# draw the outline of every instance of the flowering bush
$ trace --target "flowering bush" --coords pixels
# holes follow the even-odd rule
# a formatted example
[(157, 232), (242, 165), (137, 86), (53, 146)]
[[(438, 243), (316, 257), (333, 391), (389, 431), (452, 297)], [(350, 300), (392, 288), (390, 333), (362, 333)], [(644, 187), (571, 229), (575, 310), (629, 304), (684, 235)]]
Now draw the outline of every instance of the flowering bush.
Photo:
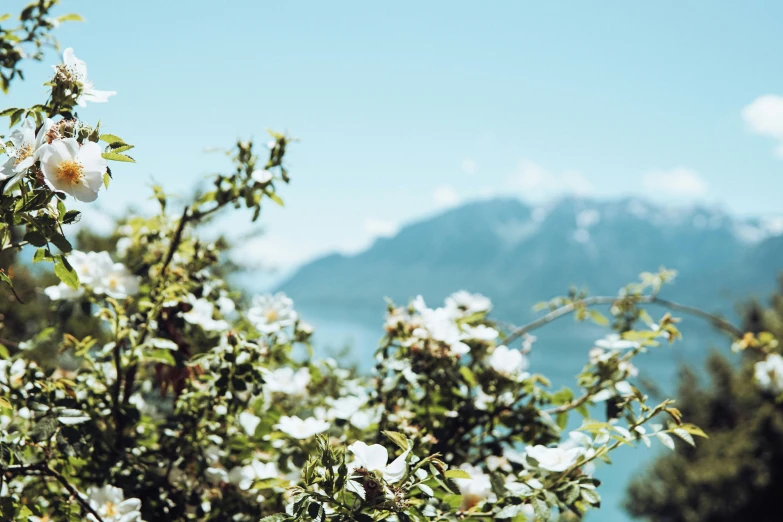
[[(743, 332), (708, 314), (660, 299), (658, 292), (673, 272), (649, 273), (611, 297), (571, 294), (542, 305), (550, 312), (520, 329), (493, 320), (488, 297), (458, 291), (433, 309), (420, 296), (405, 306), (390, 304), (372, 376), (343, 369), (336, 360), (296, 356), (309, 347), (313, 331), (297, 314), (290, 299), (281, 294), (245, 298), (226, 283), (220, 255), (226, 244), (202, 240), (197, 228), (221, 211), (246, 207), (256, 220), (267, 200), (281, 203), (277, 190), (290, 179), (283, 160), (291, 138), (274, 132), (262, 159), (252, 142), (239, 142), (229, 155), (234, 167), (174, 215), (162, 188), (154, 187), (159, 213), (123, 219), (111, 238), (111, 252), (74, 251), (64, 229), (80, 217), (66, 206), (70, 198), (90, 202), (111, 186), (110, 161), (132, 161), (127, 142), (79, 119), (75, 109), (87, 102), (106, 102), (111, 93), (93, 89), (84, 63), (68, 48), (50, 83), (50, 99), (29, 109), (7, 109), (12, 128), (0, 177), (0, 249), (36, 248), (32, 262), (50, 262), (60, 283), (40, 290), (50, 302), (50, 315), (38, 319), (36, 336), (0, 347), (0, 513), (10, 520), (149, 520), (370, 520), (481, 519), (548, 520), (553, 511), (580, 515), (600, 504), (599, 481), (592, 476), (594, 465), (622, 445), (659, 441), (672, 448), (676, 437), (691, 445), (702, 431), (684, 421), (669, 400), (653, 405), (635, 384), (635, 356), (680, 336), (675, 318), (668, 314), (654, 319), (642, 306), (653, 303), (706, 317), (740, 340)], [(586, 347), (586, 364), (573, 389), (551, 390), (546, 377), (536, 373), (525, 357), (536, 344), (529, 331), (567, 314), (610, 327), (616, 332)], [(56, 327), (69, 317), (93, 326), (80, 337)], [(771, 355), (759, 377), (778, 387), (777, 362)], [(0, 273), (10, 299), (14, 282), (10, 270)], [(608, 319), (591, 306), (609, 304)], [(606, 405), (599, 421), (597, 405)]]

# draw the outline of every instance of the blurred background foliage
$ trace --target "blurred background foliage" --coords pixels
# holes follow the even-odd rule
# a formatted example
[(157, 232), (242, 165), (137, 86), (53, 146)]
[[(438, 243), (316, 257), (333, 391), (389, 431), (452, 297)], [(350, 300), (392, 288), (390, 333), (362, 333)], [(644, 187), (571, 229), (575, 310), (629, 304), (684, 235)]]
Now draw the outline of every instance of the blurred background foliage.
[[(664, 454), (629, 485), (625, 505), (630, 514), (642, 520), (668, 522), (778, 521), (783, 519), (779, 509), (780, 495), (783, 490), (783, 406), (753, 383), (753, 365), (759, 360), (756, 352), (749, 350), (736, 357), (713, 353), (706, 363), (708, 381), (699, 378), (697, 369), (684, 367), (681, 372), (677, 404), (684, 416), (704, 429), (710, 438), (693, 447), (679, 444), (674, 452)], [(754, 300), (744, 307), (744, 330), (756, 333), (768, 331), (780, 338), (783, 333), (783, 278), (778, 289), (767, 306)]]

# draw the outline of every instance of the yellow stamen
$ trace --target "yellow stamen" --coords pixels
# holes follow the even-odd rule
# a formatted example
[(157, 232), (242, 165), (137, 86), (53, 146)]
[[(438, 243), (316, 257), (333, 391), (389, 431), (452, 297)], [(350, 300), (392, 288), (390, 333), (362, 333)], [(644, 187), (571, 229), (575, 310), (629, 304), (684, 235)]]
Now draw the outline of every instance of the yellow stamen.
[(105, 505), (105, 511), (104, 515), (107, 516), (114, 516), (119, 514), (119, 513), (114, 503), (110, 501), (108, 501)]
[(65, 181), (71, 184), (79, 183), (83, 175), (83, 168), (80, 163), (74, 160), (67, 160), (60, 163), (58, 167), (57, 178), (62, 181)]
[(27, 147), (21, 148), (16, 149), (15, 154), (15, 159), (14, 164), (17, 165), (25, 159), (33, 155), (33, 151), (32, 147), (28, 145)]
[(278, 313), (276, 309), (270, 308), (265, 311), (265, 316), (268, 322), (275, 322), (278, 317)]

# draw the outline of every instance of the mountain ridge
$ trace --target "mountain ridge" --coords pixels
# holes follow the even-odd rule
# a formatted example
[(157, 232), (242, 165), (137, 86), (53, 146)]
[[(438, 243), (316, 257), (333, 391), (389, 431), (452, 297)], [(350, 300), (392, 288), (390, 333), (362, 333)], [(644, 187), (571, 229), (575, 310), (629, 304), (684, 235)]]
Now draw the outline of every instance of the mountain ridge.
[(665, 207), (636, 198), (603, 201), (570, 197), (545, 206), (534, 207), (512, 198), (474, 201), (402, 227), (394, 237), (380, 238), (364, 251), (352, 255), (330, 254), (306, 263), (278, 287), (300, 304), (360, 309), (380, 306), (384, 296), (401, 303), (420, 293), (434, 303), (458, 288), (491, 295), (502, 318), (512, 311), (518, 320), (520, 309), (528, 310), (531, 304), (566, 292), (570, 284), (585, 285), (594, 293), (615, 293), (620, 286), (636, 279), (638, 273), (663, 266), (679, 270), (678, 282), (665, 292), (669, 295), (681, 295), (698, 304), (712, 303), (717, 299), (739, 299), (773, 285), (783, 250), (780, 222), (761, 218), (737, 218), (719, 209), (700, 206)]

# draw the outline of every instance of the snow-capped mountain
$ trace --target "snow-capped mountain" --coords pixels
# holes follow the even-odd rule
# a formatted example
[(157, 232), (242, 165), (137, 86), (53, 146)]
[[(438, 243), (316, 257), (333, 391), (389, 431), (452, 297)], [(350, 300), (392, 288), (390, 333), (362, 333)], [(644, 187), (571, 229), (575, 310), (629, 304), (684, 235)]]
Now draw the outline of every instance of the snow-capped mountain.
[(655, 271), (662, 265), (679, 271), (676, 283), (665, 292), (693, 303), (729, 311), (737, 300), (771, 291), (778, 271), (783, 267), (783, 220), (766, 218), (740, 219), (720, 210), (701, 207), (664, 207), (638, 199), (603, 201), (570, 197), (544, 207), (531, 207), (515, 199), (500, 199), (470, 203), (402, 228), (395, 237), (379, 239), (367, 250), (353, 256), (329, 255), (304, 265), (280, 287), (301, 304), (382, 311), (384, 295), (400, 303), (419, 293), (434, 302), (460, 288), (492, 295), (499, 313), (519, 318), (535, 303), (566, 292), (570, 284), (588, 288), (593, 293), (614, 293), (619, 286), (635, 280), (641, 271)]

